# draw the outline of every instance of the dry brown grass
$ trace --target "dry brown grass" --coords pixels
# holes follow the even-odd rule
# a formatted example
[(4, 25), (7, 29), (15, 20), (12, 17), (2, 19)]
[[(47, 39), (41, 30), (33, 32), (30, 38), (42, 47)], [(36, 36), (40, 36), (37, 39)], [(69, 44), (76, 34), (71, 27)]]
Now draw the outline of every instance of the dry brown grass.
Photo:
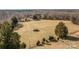
[[(43, 20), (39, 21), (35, 21), (25, 22), (20, 23), (23, 24), (23, 27), (15, 31), (18, 32), (21, 36), (21, 40), (20, 38), (21, 41), (26, 43), (28, 49), (29, 46), (32, 47), (36, 46), (36, 43), (39, 39), (41, 42), (42, 38), (44, 38), (48, 39), (49, 36), (55, 36), (54, 30), (55, 30), (56, 25), (60, 22), (64, 22), (67, 27), (68, 27), (69, 33), (76, 31), (78, 31), (79, 29), (77, 25), (72, 24), (72, 22), (70, 21), (54, 20)], [(37, 32), (33, 32), (34, 29), (38, 29), (41, 31)]]

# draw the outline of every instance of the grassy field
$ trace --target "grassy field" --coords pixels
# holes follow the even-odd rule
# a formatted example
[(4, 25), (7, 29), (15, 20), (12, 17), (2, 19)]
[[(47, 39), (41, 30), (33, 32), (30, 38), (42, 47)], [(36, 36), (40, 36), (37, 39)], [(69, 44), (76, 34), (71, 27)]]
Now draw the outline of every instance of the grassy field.
[[(36, 45), (36, 43), (39, 39), (40, 41), (44, 38), (48, 39), (49, 36), (55, 36), (55, 32), (54, 32), (56, 25), (60, 22), (64, 22), (67, 27), (68, 27), (69, 33), (71, 33), (79, 30), (78, 25), (75, 25), (70, 21), (56, 20), (43, 20), (39, 21), (34, 21), (26, 22), (22, 22), (20, 23), (24, 26), (21, 28), (20, 28), (17, 30), (15, 31), (18, 32), (21, 36), (21, 40), (20, 38), (21, 41), (26, 43), (28, 49), (30, 47), (35, 47)], [(33, 30), (35, 29), (39, 29), (41, 31), (38, 32), (34, 32)]]

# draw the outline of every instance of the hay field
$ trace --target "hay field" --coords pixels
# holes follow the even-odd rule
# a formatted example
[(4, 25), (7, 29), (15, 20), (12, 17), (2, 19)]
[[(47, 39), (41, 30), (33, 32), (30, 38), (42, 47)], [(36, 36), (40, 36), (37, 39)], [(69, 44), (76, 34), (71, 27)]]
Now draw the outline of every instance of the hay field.
[[(75, 31), (78, 31), (79, 29), (77, 25), (75, 25), (70, 21), (56, 20), (43, 20), (39, 21), (34, 21), (26, 22), (22, 22), (20, 23), (24, 26), (23, 27), (18, 29), (18, 30), (15, 31), (18, 32), (21, 36), (20, 40), (23, 42), (25, 42), (27, 46), (27, 48), (31, 47), (35, 47), (36, 45), (36, 43), (39, 39), (40, 41), (44, 38), (48, 39), (49, 36), (55, 36), (54, 30), (55, 30), (56, 25), (60, 22), (64, 22), (67, 27), (68, 27), (69, 33), (71, 33)], [(35, 29), (39, 29), (41, 31), (38, 32), (34, 32), (33, 30)]]

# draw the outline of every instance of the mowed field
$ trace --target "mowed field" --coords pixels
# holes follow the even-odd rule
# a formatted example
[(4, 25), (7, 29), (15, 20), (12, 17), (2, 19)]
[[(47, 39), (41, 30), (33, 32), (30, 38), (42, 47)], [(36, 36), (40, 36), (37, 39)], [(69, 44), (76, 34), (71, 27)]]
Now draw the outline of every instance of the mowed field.
[[(49, 36), (52, 36), (57, 37), (55, 35), (55, 31), (54, 33), (56, 25), (60, 22), (64, 22), (67, 27), (68, 27), (69, 33), (72, 33), (76, 31), (79, 31), (78, 25), (75, 25), (70, 21), (56, 20), (43, 20), (39, 21), (32, 21), (26, 22), (22, 22), (20, 23), (24, 26), (21, 28), (20, 28), (17, 30), (15, 31), (19, 33), (19, 35), (21, 35), (20, 41), (21, 39), (21, 41), (26, 43), (28, 49), (29, 48), (32, 47), (30, 48), (36, 47), (36, 43), (39, 39), (41, 41), (43, 38), (48, 39)], [(34, 32), (33, 30), (35, 29), (39, 29), (41, 31), (38, 32)], [(55, 44), (55, 43), (54, 42), (54, 44)], [(57, 45), (58, 45), (58, 44), (57, 43)]]

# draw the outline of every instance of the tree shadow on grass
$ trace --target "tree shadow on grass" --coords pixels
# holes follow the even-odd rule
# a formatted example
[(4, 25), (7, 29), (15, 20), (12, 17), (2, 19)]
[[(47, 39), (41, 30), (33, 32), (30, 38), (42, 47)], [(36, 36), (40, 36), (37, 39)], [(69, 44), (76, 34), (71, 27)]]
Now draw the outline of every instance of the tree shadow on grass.
[(66, 40), (75, 41), (79, 41), (79, 37), (69, 36), (68, 35)]
[(17, 30), (23, 27), (23, 25), (21, 24), (17, 24), (17, 27), (16, 25), (15, 30)]

